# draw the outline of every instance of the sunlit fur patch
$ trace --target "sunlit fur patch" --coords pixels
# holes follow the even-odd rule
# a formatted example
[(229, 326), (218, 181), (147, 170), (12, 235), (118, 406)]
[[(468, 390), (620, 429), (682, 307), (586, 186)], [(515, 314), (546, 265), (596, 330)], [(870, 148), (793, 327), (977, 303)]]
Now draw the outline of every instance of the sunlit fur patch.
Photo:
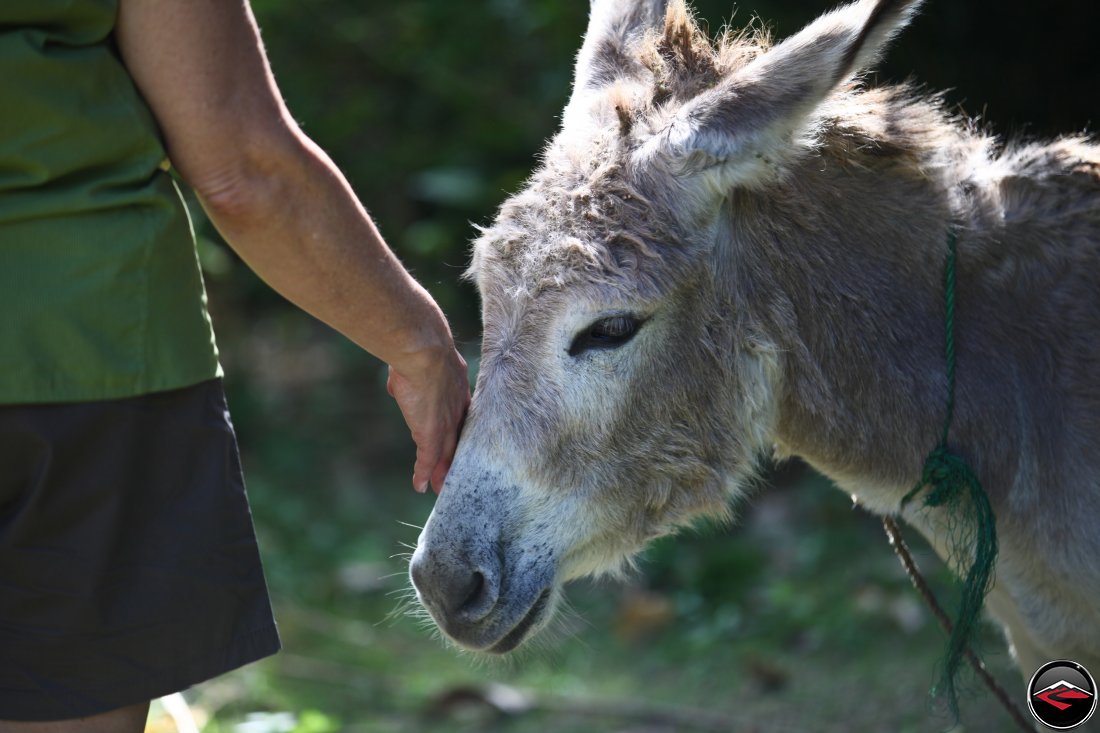
[[(608, 63), (599, 68), (603, 85), (582, 85), (577, 108), (543, 154), (540, 167), (475, 240), (469, 274), (481, 293), (484, 325), (481, 369), (468, 423), (448, 483), (433, 516), (432, 542), (448, 534), (470, 544), (483, 531), (515, 571), (524, 556), (539, 553), (543, 573), (552, 561), (554, 588), (575, 577), (624, 574), (646, 542), (703, 517), (728, 517), (730, 501), (753, 485), (757, 462), (775, 438), (783, 354), (774, 339), (786, 329), (784, 302), (769, 303), (740, 250), (743, 238), (784, 237), (754, 220), (750, 231), (735, 231), (733, 179), (710, 175), (707, 154), (677, 164), (639, 157), (648, 141), (663, 142), (677, 113), (692, 99), (761, 57), (770, 47), (768, 35), (753, 29), (708, 39), (680, 0), (672, 1), (663, 24), (645, 33), (623, 35), (614, 59), (628, 58), (615, 78)], [(833, 91), (795, 136), (781, 135), (785, 160), (755, 157), (745, 169), (754, 184), (782, 179), (792, 162), (817, 151), (837, 166), (899, 166), (914, 177), (933, 175), (927, 157), (906, 154), (911, 146), (926, 147), (944, 117), (934, 100), (898, 100), (848, 84)], [(625, 349), (570, 360), (566, 353), (571, 336), (607, 308), (644, 312), (647, 324)], [(488, 509), (468, 498), (475, 475), (483, 486), (495, 499)], [(524, 604), (542, 589), (527, 585), (516, 593)], [(902, 112), (886, 120), (884, 107)]]

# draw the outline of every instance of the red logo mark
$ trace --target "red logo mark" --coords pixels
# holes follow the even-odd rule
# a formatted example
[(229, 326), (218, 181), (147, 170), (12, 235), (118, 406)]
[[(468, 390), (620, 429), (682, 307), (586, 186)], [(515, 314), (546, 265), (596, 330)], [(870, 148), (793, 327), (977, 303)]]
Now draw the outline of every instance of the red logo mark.
[(1065, 710), (1072, 706), (1074, 700), (1088, 699), (1092, 696), (1087, 692), (1063, 680), (1056, 683), (1033, 695), (1060, 710)]

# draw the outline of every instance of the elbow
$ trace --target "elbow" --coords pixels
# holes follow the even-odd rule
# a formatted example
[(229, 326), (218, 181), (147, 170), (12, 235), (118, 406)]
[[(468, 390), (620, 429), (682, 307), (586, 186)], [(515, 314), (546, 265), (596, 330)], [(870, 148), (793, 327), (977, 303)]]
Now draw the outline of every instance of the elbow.
[(205, 209), (218, 227), (234, 228), (259, 218), (265, 218), (281, 207), (280, 198), (292, 176), (296, 158), (301, 155), (303, 147), (295, 130), (283, 129), (256, 133), (201, 170), (180, 170), (183, 177), (196, 193)]
[(227, 165), (222, 170), (191, 184), (204, 209), (219, 228), (230, 222), (247, 220), (261, 214), (261, 210), (270, 196), (264, 189), (268, 186), (263, 175), (255, 168), (249, 166)]

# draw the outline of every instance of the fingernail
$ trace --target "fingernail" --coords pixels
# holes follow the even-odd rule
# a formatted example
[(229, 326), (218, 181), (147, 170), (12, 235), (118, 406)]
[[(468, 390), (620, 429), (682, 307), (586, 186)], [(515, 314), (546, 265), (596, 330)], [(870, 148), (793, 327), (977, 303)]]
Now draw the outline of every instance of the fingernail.
[(428, 486), (428, 482), (424, 482), (414, 488), (419, 493), (425, 493)]

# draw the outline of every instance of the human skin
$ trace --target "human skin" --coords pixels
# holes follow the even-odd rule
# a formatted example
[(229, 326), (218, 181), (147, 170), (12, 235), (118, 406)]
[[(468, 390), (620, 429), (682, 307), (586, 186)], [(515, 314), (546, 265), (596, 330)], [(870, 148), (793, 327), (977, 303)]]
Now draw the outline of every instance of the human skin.
[(322, 150), (299, 129), (281, 98), (248, 3), (238, 0), (121, 0), (116, 34), (122, 58), (160, 125), (172, 164), (195, 192), (214, 225), (243, 260), (267, 283), (286, 298), (334, 328), (390, 366), (388, 389), (399, 405), (417, 446), (412, 483), (422, 492), (430, 482), (438, 493), (452, 460), (459, 430), (470, 399), (466, 364), (456, 350), (446, 318), (428, 293), (414, 280), (389, 249), (341, 172)]
[(144, 729), (150, 707), (147, 701), (97, 715), (76, 719), (58, 721), (30, 722), (0, 721), (0, 733), (140, 733)]
[[(297, 126), (283, 102), (270, 69), (251, 10), (243, 0), (120, 0), (116, 37), (122, 58), (158, 121), (172, 163), (195, 192), (213, 224), (254, 272), (285, 297), (390, 365), (388, 390), (398, 403), (417, 446), (412, 484), (420, 492), (430, 484), (438, 492), (450, 465), (470, 397), (466, 363), (456, 351), (446, 318), (431, 297), (410, 275), (391, 252), (338, 168)], [(0, 733), (124, 733), (143, 730), (149, 701), (142, 702), (82, 719), (41, 722), (0, 721)]]

